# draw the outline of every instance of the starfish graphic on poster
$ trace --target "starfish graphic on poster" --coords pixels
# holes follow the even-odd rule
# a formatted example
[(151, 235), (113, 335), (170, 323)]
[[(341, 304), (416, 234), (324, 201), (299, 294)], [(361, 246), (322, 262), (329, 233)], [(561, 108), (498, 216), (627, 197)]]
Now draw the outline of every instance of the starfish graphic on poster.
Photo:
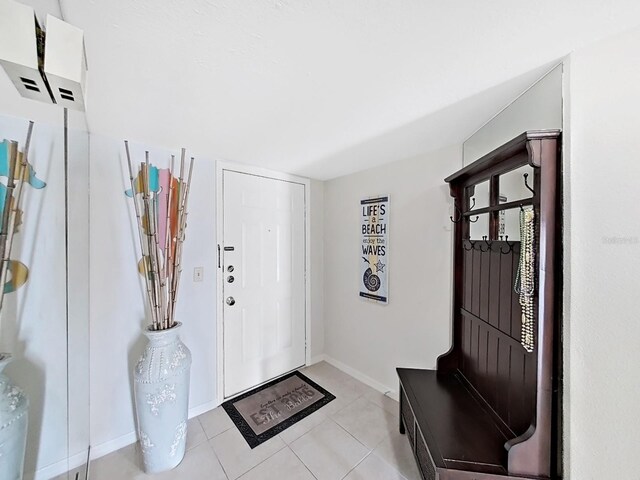
[(359, 293), (360, 297), (375, 301), (384, 304), (388, 304), (388, 236), (389, 196), (379, 196), (361, 200), (361, 253), (360, 284)]

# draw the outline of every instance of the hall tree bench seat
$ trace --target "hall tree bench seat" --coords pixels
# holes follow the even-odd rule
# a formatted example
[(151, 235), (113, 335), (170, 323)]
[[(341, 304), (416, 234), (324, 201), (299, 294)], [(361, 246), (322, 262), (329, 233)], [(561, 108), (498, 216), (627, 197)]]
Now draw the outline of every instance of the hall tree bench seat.
[(518, 478), (525, 479), (535, 477), (509, 477), (505, 468), (508, 454), (503, 445), (511, 438), (503, 433), (489, 412), (481, 406), (483, 401), (477, 398), (468, 387), (462, 377), (456, 374), (439, 375), (435, 370), (397, 368), (400, 384), (400, 431), (407, 435), (423, 478), (429, 480), (480, 480)]
[[(400, 386), (400, 432), (407, 436), (423, 478), (427, 480), (547, 480), (561, 478), (561, 390), (562, 386), (561, 339), (561, 216), (560, 132), (556, 130), (526, 132), (445, 179), (454, 198), (454, 258), (451, 350), (438, 358), (436, 370), (397, 368)], [(534, 281), (530, 307), (525, 311), (527, 322), (523, 328), (519, 295), (514, 292), (522, 247), (533, 262), (527, 278)], [(520, 209), (534, 212), (533, 233), (523, 247), (519, 237), (510, 240), (505, 234), (519, 227), (519, 222), (507, 229), (506, 216), (518, 218)], [(524, 347), (521, 343), (523, 330), (527, 334)], [(484, 220), (471, 229), (482, 215)], [(477, 198), (484, 202), (476, 207)]]

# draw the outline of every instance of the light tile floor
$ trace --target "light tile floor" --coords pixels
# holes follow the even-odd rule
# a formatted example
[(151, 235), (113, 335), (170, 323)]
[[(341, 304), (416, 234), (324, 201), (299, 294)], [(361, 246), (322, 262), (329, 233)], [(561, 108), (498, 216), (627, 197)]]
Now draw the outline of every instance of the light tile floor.
[(91, 462), (90, 480), (141, 480), (145, 479), (168, 480), (186, 479), (193, 480), (393, 480), (420, 480), (419, 474), (407, 438), (398, 433), (398, 403), (325, 362), (321, 362), (300, 371), (338, 397), (319, 410), (253, 450), (248, 445), (222, 408), (217, 408), (189, 421), (186, 454), (181, 464), (172, 471), (150, 476), (143, 473), (137, 443)]

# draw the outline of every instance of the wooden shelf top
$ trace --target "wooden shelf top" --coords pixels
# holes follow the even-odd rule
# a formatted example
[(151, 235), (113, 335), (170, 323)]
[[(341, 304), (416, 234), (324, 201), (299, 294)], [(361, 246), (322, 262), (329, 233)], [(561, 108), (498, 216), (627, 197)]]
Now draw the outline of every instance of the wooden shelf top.
[[(528, 141), (537, 140), (559, 139), (561, 135), (561, 130), (531, 130), (523, 133), (477, 160), (445, 178), (445, 182), (450, 183), (454, 182), (459, 183), (463, 183), (470, 179), (474, 179), (474, 183), (481, 179), (477, 176), (483, 172), (489, 172), (486, 177), (497, 172), (489, 170), (499, 166), (506, 160), (521, 152), (526, 152), (526, 146)], [(510, 168), (510, 164), (505, 162), (504, 169), (507, 170)]]

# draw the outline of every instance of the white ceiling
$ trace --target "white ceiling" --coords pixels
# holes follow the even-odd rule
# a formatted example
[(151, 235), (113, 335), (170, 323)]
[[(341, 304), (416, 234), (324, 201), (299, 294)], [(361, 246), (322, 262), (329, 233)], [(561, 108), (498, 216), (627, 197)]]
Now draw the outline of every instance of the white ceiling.
[(176, 148), (182, 145), (207, 157), (242, 162), (324, 179), (460, 142), (559, 59), (577, 47), (640, 24), (640, 0), (540, 0), (536, 2), (508, 0), (294, 0), (62, 0), (64, 18), (85, 30), (89, 69), (89, 105), (87, 115), (91, 132)]

